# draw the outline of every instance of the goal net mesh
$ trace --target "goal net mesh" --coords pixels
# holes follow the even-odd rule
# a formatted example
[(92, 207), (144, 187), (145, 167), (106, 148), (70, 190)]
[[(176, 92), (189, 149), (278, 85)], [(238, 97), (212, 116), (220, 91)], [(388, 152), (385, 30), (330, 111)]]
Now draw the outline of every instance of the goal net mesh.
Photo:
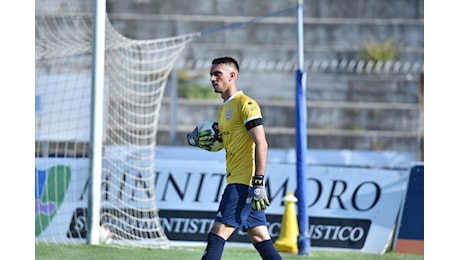
[[(35, 192), (35, 232), (36, 242), (64, 243), (86, 243), (90, 167), (91, 97), (93, 22), (93, 0), (70, 1), (66, 0), (35, 0), (35, 7)], [(191, 34), (152, 40), (135, 40), (124, 37), (114, 29), (106, 14), (105, 31), (105, 50), (103, 120), (102, 173), (100, 223), (108, 228), (112, 235), (112, 243), (139, 245), (168, 245), (169, 241), (163, 230), (156, 205), (155, 188), (155, 150), (158, 120), (164, 89), (171, 70), (180, 53), (198, 34)]]

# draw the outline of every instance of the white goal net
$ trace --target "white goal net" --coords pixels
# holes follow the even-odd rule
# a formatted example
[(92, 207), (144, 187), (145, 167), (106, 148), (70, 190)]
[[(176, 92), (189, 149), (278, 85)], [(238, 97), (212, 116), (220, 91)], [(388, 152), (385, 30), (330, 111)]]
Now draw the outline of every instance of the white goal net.
[[(85, 243), (88, 226), (87, 214), (90, 167), (91, 97), (93, 22), (93, 0), (35, 0), (35, 169), (35, 232), (36, 242), (55, 243)], [(108, 228), (112, 237), (112, 243), (139, 245), (166, 245), (170, 242), (163, 231), (156, 204), (155, 189), (155, 151), (158, 120), (161, 101), (168, 76), (181, 51), (199, 34), (192, 34), (153, 40), (135, 40), (126, 38), (117, 32), (106, 18), (103, 132), (100, 224)]]

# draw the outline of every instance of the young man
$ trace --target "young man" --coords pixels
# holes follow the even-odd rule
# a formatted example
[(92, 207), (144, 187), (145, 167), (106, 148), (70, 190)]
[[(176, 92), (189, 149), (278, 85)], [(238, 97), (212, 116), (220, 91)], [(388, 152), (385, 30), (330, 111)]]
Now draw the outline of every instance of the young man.
[[(239, 66), (236, 60), (230, 57), (221, 57), (213, 60), (210, 71), (210, 80), (216, 93), (220, 93), (224, 102), (218, 113), (218, 125), (226, 153), (226, 187), (222, 196), (215, 220), (208, 236), (207, 246), (201, 260), (217, 260), (221, 258), (226, 240), (231, 236), (235, 229), (241, 229), (247, 233), (252, 243), (263, 259), (281, 259), (272, 242), (268, 229), (264, 210), (270, 204), (266, 195), (264, 183), (268, 145), (266, 140), (261, 111), (257, 102), (237, 89), (236, 82), (239, 71)], [(210, 137), (203, 133), (198, 133), (198, 146), (205, 149), (209, 142)]]

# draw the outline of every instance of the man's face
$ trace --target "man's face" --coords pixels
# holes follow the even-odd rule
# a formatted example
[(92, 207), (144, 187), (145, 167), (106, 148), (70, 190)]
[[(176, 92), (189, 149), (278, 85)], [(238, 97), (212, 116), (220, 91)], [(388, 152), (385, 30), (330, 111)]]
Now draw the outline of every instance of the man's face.
[(231, 76), (227, 66), (226, 66), (222, 64), (214, 64), (211, 66), (210, 75), (210, 80), (214, 89), (215, 93), (222, 93), (226, 91), (228, 87), (229, 80)]

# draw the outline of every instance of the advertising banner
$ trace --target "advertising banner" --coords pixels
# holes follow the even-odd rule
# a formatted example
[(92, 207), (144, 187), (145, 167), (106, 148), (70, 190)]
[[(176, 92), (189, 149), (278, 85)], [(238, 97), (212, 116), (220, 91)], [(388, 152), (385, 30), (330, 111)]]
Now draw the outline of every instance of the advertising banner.
[[(307, 201), (310, 225), (309, 232), (312, 250), (350, 250), (372, 253), (383, 253), (389, 246), (399, 211), (406, 191), (408, 176), (407, 171), (364, 168), (313, 166), (309, 166), (307, 180)], [(207, 234), (213, 222), (220, 198), (225, 186), (225, 161), (184, 160), (172, 160), (157, 159), (155, 163), (155, 184), (143, 183), (147, 185), (155, 185), (155, 202), (158, 209), (163, 229), (170, 240), (205, 242)], [(36, 221), (36, 225), (47, 225), (46, 230), (36, 235), (37, 240), (61, 236), (68, 239), (84, 238), (85, 230), (78, 232), (74, 229), (83, 228), (84, 218), (88, 200), (87, 196), (89, 164), (88, 159), (57, 159), (53, 160), (36, 158), (36, 199), (41, 207), (40, 194), (37, 183), (44, 182), (43, 174), (49, 174), (49, 169), (61, 169), (69, 180), (67, 193), (60, 199), (63, 203), (55, 215), (48, 217), (46, 223)], [(269, 230), (274, 243), (279, 236), (285, 207), (282, 199), (289, 192), (295, 192), (296, 179), (295, 164), (277, 163), (268, 163), (266, 174), (266, 190), (271, 203), (266, 211)], [(237, 231), (230, 237), (229, 242), (250, 243), (245, 233)], [(130, 199), (110, 197), (102, 197), (102, 200), (109, 200), (123, 211), (123, 206)], [(114, 180), (113, 187), (118, 189), (132, 187), (134, 183), (121, 183), (123, 180)], [(120, 161), (120, 165), (111, 169), (112, 175), (122, 172), (125, 164)], [(148, 197), (144, 193), (129, 191), (132, 196)], [(38, 214), (46, 214), (46, 210), (38, 206)], [(146, 202), (142, 207), (151, 207), (151, 203)], [(77, 232), (80, 236), (71, 236)], [(143, 173), (138, 173), (140, 179)]]
[(402, 205), (403, 210), (401, 211), (398, 228), (396, 232), (393, 244), (393, 250), (401, 253), (424, 254), (424, 164), (413, 165), (409, 170), (409, 178), (407, 192), (405, 199)]

